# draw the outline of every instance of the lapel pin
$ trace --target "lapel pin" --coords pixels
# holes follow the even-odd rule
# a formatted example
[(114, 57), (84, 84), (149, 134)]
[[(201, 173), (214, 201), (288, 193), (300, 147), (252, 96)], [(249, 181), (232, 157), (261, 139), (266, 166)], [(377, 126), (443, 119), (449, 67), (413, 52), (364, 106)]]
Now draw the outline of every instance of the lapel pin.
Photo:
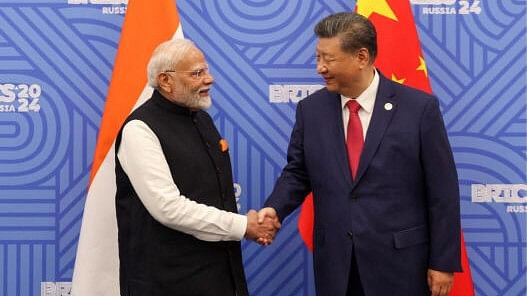
[(220, 139), (219, 144), (220, 150), (221, 152), (225, 152), (228, 151), (229, 146), (227, 141), (224, 139)]
[(388, 111), (389, 111), (393, 109), (393, 104), (391, 103), (387, 103), (384, 105), (384, 109)]

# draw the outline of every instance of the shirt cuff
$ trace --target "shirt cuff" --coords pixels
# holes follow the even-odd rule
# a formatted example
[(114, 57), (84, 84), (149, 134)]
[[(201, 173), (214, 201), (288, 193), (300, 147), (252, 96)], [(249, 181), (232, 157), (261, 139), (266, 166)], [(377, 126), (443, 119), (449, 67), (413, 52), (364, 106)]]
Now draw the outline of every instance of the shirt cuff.
[(244, 215), (237, 214), (233, 214), (232, 217), (232, 227), (231, 236), (228, 240), (234, 240), (241, 241), (244, 237), (246, 232), (247, 226), (247, 217)]

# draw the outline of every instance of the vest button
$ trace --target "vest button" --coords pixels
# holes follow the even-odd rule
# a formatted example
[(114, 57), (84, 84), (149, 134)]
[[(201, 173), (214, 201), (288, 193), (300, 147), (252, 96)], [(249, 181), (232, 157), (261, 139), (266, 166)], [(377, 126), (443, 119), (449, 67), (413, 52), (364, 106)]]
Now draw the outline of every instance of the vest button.
[(216, 168), (216, 172), (219, 174), (221, 174), (221, 169), (217, 167)]
[(353, 237), (353, 233), (350, 231), (347, 232), (347, 233), (351, 240)]

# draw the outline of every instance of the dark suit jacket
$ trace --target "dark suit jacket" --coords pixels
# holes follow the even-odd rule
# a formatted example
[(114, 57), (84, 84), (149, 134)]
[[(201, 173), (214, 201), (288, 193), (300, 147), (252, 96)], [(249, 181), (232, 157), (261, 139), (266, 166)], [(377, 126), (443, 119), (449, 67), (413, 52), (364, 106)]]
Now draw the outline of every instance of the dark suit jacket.
[[(342, 117), (340, 95), (330, 92), (325, 88), (309, 96), (298, 104), (295, 123), (288, 148), (288, 162), (265, 205), (275, 208), (281, 220), (299, 206), (310, 191), (314, 192), (314, 264), (317, 295), (345, 296), (349, 274), (351, 255), (356, 256), (359, 272), (366, 295), (426, 295), (428, 291), (426, 273), (428, 268), (444, 271), (460, 271), (460, 220), (458, 179), (447, 135), (436, 98), (428, 94), (393, 82), (380, 75), (380, 83), (355, 182), (352, 182), (347, 156)], [(388, 102), (393, 105), (393, 109), (385, 108)]]

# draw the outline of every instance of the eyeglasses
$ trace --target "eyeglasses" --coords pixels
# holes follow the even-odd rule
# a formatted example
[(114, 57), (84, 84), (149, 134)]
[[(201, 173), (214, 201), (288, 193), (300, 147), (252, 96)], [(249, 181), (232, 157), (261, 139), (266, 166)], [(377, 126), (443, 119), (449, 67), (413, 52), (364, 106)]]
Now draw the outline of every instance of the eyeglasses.
[(208, 67), (204, 67), (199, 69), (189, 71), (185, 71), (169, 70), (165, 70), (164, 73), (168, 73), (172, 72), (177, 73), (191, 73), (191, 77), (196, 80), (202, 79), (204, 76), (209, 75), (209, 69)]

